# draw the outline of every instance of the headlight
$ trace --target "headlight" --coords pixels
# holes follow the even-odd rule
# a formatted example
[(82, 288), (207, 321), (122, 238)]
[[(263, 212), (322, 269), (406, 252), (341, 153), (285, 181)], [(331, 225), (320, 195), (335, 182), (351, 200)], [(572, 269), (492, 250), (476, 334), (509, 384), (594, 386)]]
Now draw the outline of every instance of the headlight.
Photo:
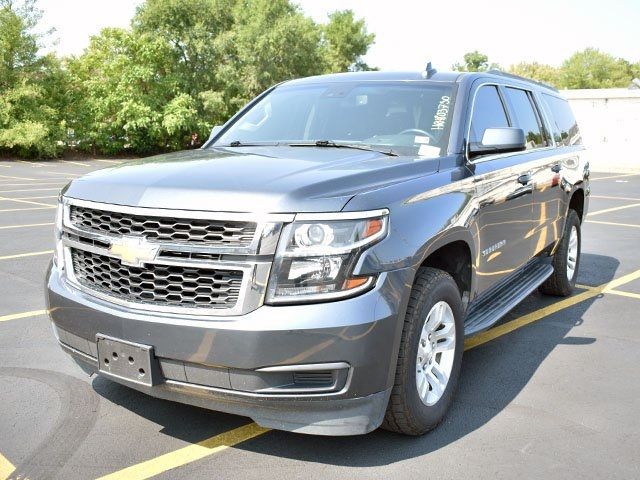
[(373, 285), (375, 278), (371, 276), (354, 276), (353, 271), (362, 251), (384, 238), (388, 231), (388, 211), (382, 210), (371, 212), (361, 212), (329, 214), (309, 214), (297, 215), (295, 221), (284, 228), (279, 242), (273, 269), (270, 278), (266, 303), (298, 303), (347, 297), (366, 290)]
[(64, 264), (63, 255), (62, 235), (63, 225), (63, 213), (64, 205), (63, 207), (62, 197), (60, 197), (58, 202), (54, 227), (54, 237), (55, 247), (53, 260), (55, 265), (60, 269), (62, 269)]

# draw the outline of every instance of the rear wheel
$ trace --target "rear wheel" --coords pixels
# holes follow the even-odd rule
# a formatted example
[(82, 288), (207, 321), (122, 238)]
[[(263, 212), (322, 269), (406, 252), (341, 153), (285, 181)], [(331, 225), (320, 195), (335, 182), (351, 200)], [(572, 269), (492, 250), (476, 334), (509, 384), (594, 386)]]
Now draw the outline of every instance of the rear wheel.
[(412, 291), (404, 323), (394, 385), (382, 427), (388, 430), (410, 435), (421, 435), (434, 428), (442, 421), (451, 402), (458, 379), (462, 357), (463, 345), (463, 309), (458, 288), (452, 277), (445, 272), (431, 268), (420, 268)]
[(553, 258), (554, 273), (541, 285), (540, 290), (546, 294), (558, 296), (567, 296), (571, 294), (575, 285), (580, 261), (581, 243), (581, 227), (580, 220), (576, 211), (571, 209), (568, 212), (562, 239)]

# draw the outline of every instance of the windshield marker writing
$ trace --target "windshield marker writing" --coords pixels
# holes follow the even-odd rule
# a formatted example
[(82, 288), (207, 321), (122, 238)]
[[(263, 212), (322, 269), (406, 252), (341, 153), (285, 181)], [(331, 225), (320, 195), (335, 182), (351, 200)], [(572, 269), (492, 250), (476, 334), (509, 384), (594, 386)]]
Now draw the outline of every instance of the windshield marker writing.
[(432, 131), (437, 130), (444, 130), (449, 110), (450, 100), (450, 96), (442, 96), (437, 109), (434, 115), (434, 120), (431, 129)]

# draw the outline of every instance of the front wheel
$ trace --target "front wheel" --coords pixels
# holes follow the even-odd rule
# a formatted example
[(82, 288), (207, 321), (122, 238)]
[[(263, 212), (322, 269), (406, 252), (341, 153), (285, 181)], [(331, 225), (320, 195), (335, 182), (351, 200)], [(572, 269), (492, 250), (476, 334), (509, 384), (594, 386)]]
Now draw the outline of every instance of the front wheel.
[(385, 429), (409, 435), (421, 435), (436, 427), (444, 418), (452, 399), (459, 375), (462, 358), (464, 333), (462, 304), (458, 288), (452, 277), (444, 271), (431, 268), (420, 268), (411, 294), (404, 323), (394, 385), (382, 426)]
[(575, 210), (569, 209), (567, 216), (563, 236), (553, 258), (554, 273), (541, 285), (540, 290), (546, 294), (558, 296), (569, 296), (572, 292), (576, 282), (580, 260), (581, 244), (581, 226), (579, 217)]

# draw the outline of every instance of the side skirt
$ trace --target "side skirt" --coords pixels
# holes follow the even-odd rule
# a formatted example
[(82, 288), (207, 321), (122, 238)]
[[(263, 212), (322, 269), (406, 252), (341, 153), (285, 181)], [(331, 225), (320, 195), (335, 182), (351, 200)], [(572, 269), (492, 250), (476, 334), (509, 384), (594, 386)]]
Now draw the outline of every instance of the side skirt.
[(553, 266), (543, 259), (535, 259), (513, 275), (472, 302), (468, 309), (465, 324), (465, 337), (469, 337), (488, 329), (498, 321), (544, 282), (553, 272)]

